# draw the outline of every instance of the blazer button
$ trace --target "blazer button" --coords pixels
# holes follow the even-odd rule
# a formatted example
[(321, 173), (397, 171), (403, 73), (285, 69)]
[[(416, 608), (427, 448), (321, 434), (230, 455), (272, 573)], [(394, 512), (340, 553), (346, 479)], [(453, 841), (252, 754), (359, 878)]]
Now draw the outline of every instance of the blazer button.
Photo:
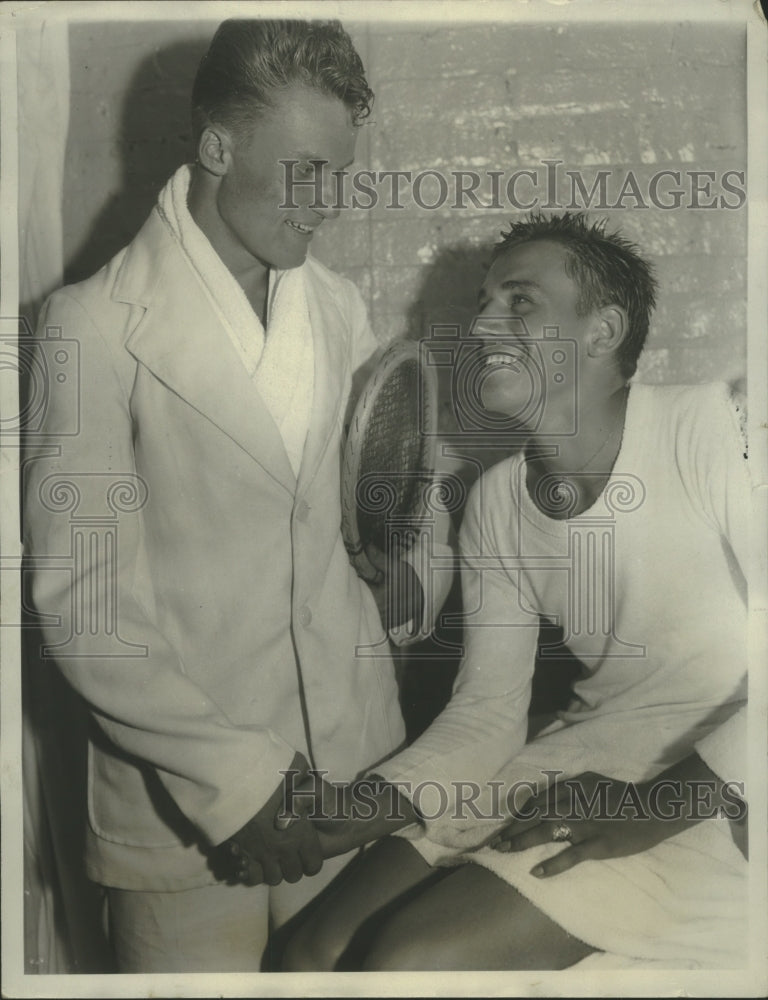
[(298, 615), (298, 619), (300, 624), (304, 627), (308, 627), (312, 620), (312, 614), (310, 608), (305, 605), (300, 608)]
[(307, 522), (309, 515), (309, 506), (303, 499), (298, 505), (296, 509), (296, 519), (302, 522)]

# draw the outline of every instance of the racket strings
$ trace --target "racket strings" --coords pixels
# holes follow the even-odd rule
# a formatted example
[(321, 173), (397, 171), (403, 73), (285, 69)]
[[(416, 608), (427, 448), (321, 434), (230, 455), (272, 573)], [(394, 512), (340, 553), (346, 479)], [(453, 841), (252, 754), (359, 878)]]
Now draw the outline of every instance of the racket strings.
[[(399, 364), (380, 387), (372, 409), (361, 450), (359, 487), (357, 496), (358, 518), (361, 534), (383, 550), (387, 541), (387, 527), (397, 520), (406, 523), (409, 516), (415, 515), (421, 503), (423, 489), (428, 479), (427, 438), (422, 432), (423, 424), (421, 409), (425, 388), (419, 364), (414, 360)], [(411, 540), (405, 537), (401, 540), (406, 544)]]

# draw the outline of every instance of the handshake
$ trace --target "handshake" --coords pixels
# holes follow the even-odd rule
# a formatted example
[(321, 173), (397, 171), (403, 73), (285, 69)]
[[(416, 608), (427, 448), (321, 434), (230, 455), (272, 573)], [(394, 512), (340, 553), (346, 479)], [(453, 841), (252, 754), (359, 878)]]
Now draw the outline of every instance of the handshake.
[(317, 875), (326, 859), (345, 853), (395, 831), (418, 818), (410, 802), (401, 796), (392, 785), (369, 778), (336, 787), (311, 772), (306, 759), (297, 752), (282, 782), (257, 814), (238, 831), (211, 852), (211, 865), (217, 877), (230, 883), (279, 885), (282, 881), (297, 883), (304, 875)]

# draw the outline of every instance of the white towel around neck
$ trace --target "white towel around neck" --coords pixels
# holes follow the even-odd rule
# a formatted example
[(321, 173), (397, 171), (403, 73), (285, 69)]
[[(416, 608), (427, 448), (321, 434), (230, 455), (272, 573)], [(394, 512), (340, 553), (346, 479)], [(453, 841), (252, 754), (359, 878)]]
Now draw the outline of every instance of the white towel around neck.
[(173, 233), (231, 340), (245, 368), (278, 427), (294, 473), (298, 475), (309, 425), (314, 387), (314, 357), (311, 326), (304, 285), (304, 266), (279, 272), (270, 268), (267, 304), (267, 326), (266, 331), (250, 304), (244, 291), (191, 216), (186, 202), (192, 173), (189, 165), (184, 165), (172, 176), (158, 196), (158, 211)]

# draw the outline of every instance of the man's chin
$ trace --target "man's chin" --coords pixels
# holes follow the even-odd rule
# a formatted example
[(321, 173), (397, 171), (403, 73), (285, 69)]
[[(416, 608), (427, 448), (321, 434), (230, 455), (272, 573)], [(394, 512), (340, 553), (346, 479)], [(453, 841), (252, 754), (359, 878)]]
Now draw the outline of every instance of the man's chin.
[(307, 257), (307, 253), (305, 252), (300, 255), (296, 254), (286, 255), (284, 258), (276, 260), (271, 266), (281, 271), (295, 269), (303, 265)]
[(256, 255), (263, 265), (267, 268), (282, 271), (295, 269), (303, 265), (308, 255), (308, 247), (294, 248), (274, 250), (267, 255)]

